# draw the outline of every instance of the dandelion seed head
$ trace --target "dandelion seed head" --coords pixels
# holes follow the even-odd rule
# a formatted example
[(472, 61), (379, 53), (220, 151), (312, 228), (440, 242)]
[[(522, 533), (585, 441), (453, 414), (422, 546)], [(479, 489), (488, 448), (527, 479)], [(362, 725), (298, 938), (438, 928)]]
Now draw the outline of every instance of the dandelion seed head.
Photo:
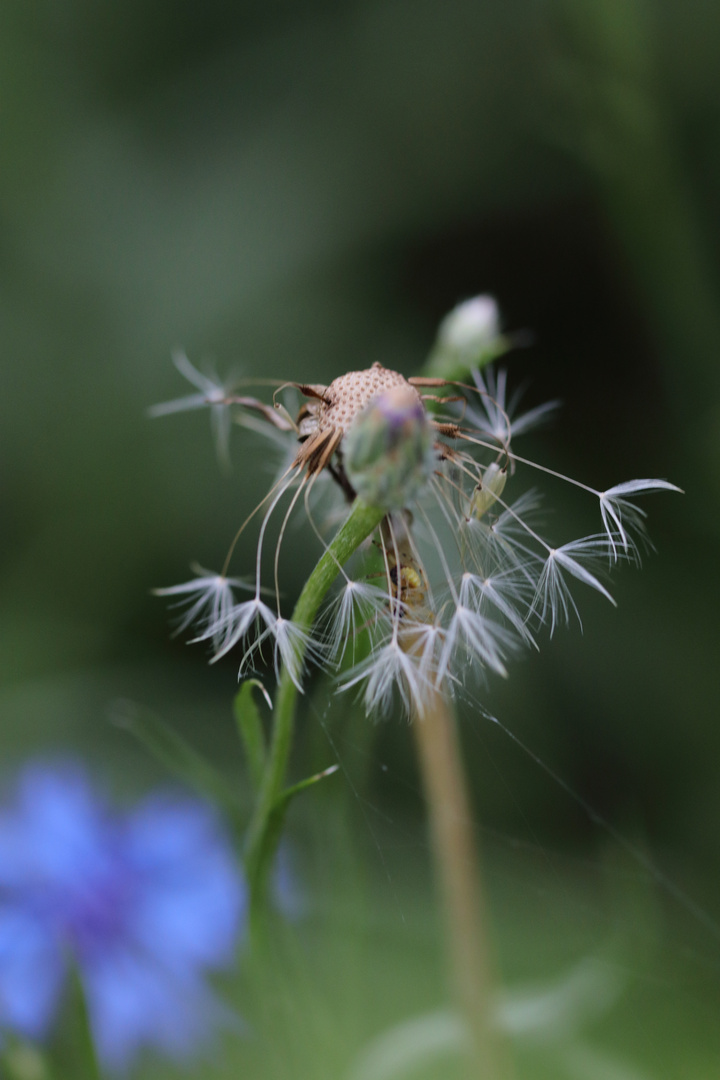
[(359, 413), (374, 399), (388, 391), (401, 388), (422, 407), (419, 394), (402, 375), (376, 363), (366, 370), (350, 372), (335, 379), (323, 393), (323, 399), (319, 404), (315, 414), (317, 430), (322, 431), (332, 428), (339, 428), (346, 434)]
[[(272, 428), (273, 436), (289, 443), (289, 464), (262, 501), (253, 598), (238, 603), (234, 592), (248, 585), (240, 579), (201, 573), (197, 581), (160, 591), (186, 604), (179, 628), (195, 627), (195, 640), (212, 642), (214, 660), (238, 646), (243, 650), (239, 671), (246, 671), (266, 644), (279, 677), (282, 669), (301, 691), (308, 664), (352, 663), (355, 640), (361, 631), (369, 653), (341, 676), (341, 689), (358, 688), (369, 713), (383, 713), (399, 699), (407, 711), (421, 715), (433, 694), (452, 690), (475, 674), (507, 675), (509, 661), (521, 646), (537, 647), (540, 628), (555, 629), (579, 616), (577, 593), (590, 589), (614, 604), (602, 572), (621, 559), (637, 559), (638, 542), (645, 538), (645, 512), (632, 501), (638, 494), (679, 489), (663, 480), (631, 480), (600, 491), (517, 453), (514, 440), (547, 419), (557, 406), (552, 401), (521, 412), (518, 393), (509, 393), (508, 372), (483, 366), (506, 348), (495, 300), (484, 295), (460, 305), (442, 323), (427, 375), (409, 378), (378, 364), (340, 375), (329, 384), (292, 384), (305, 399), (295, 421), (280, 400), (281, 411), (252, 397), (227, 398), (221, 386), (182, 361), (177, 366), (200, 392), (161, 410), (168, 413), (208, 403), (226, 425), (231, 404), (251, 428)], [(302, 625), (280, 611), (281, 546), (291, 515), (304, 506), (317, 544), (326, 549), (356, 498), (384, 515), (374, 534), (374, 562), (357, 553), (349, 573), (330, 551), (344, 580), (341, 589), (312, 626)], [(538, 491), (526, 483), (531, 476), (559, 480), (597, 501), (600, 532), (578, 539), (546, 539)], [(282, 516), (274, 553), (274, 591), (260, 585), (272, 514)], [(465, 371), (484, 367), (454, 381), (460, 359)], [(260, 596), (275, 591), (274, 608)]]

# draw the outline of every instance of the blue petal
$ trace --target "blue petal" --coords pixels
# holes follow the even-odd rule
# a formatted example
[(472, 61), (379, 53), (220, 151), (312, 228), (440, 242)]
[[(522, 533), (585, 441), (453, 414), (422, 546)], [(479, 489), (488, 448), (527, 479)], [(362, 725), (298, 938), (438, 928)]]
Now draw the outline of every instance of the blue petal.
[(220, 828), (216, 818), (205, 806), (186, 800), (154, 798), (145, 802), (130, 819), (127, 837), (127, 852), (140, 881), (131, 915), (130, 928), (135, 938), (144, 948), (172, 967), (227, 964), (232, 958), (246, 906), (246, 889), (232, 851)]
[(40, 922), (16, 907), (9, 906), (0, 908), (0, 1027), (6, 1027), (30, 1038), (39, 1039), (47, 1034), (57, 1009), (64, 972), (64, 964), (59, 944)]
[(165, 971), (155, 963), (147, 963), (127, 951), (122, 951), (95, 964), (83, 973), (91, 1025), (98, 1055), (103, 1065), (116, 1072), (126, 1071), (142, 1048), (154, 1048), (179, 1060), (189, 1057), (208, 1037), (216, 1023), (222, 1016), (222, 1011), (204, 985), (192, 979), (183, 980)]
[(79, 766), (67, 765), (52, 767), (35, 764), (25, 769), (19, 780), (17, 804), (15, 809), (0, 816), (0, 883), (15, 884), (22, 880), (41, 880), (48, 884), (73, 882), (107, 861), (109, 825), (104, 810), (93, 791), (85, 773)]

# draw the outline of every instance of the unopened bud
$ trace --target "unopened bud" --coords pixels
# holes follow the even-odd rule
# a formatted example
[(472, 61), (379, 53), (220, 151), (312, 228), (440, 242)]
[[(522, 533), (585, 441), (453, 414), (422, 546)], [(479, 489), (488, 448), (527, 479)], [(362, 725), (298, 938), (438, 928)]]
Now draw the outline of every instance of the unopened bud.
[(500, 330), (500, 317), (497, 303), (491, 295), (480, 295), (459, 304), (444, 318), (439, 327), (436, 342), (426, 368), (429, 374), (453, 379), (466, 377), (467, 373), (477, 368), (481, 368), (508, 349), (507, 343)]
[(408, 385), (392, 388), (371, 401), (354, 419), (343, 443), (343, 457), (346, 474), (357, 494), (369, 504), (390, 510), (398, 510), (408, 506), (426, 483), (434, 467), (433, 444), (434, 440), (432, 428), (421, 399), (416, 390)]
[(485, 350), (497, 337), (500, 331), (498, 306), (494, 298), (488, 295), (480, 295), (457, 305), (445, 318), (440, 325), (438, 333), (439, 343), (443, 346), (466, 353), (478, 354)]
[(507, 472), (494, 462), (485, 469), (480, 483), (472, 494), (470, 513), (473, 518), (480, 519), (491, 508), (503, 491), (507, 480)]

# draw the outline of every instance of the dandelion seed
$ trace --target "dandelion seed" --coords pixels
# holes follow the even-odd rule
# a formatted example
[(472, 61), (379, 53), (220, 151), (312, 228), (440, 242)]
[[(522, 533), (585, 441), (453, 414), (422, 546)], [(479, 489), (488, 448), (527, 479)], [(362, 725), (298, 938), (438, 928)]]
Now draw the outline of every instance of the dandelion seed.
[(511, 633), (499, 624), (459, 602), (453, 611), (447, 631), (445, 643), (438, 671), (438, 678), (440, 682), (450, 668), (457, 653), (464, 653), (469, 658), (505, 677), (507, 673), (504, 660), (512, 647), (513, 639)]
[(311, 634), (288, 619), (278, 617), (271, 628), (274, 641), (274, 659), (276, 675), (279, 679), (281, 667), (285, 667), (298, 690), (302, 692), (302, 677), (307, 661), (311, 659), (319, 666), (324, 662), (325, 652), (322, 643), (312, 638)]
[(534, 586), (541, 571), (544, 553), (540, 553), (531, 544), (529, 529), (534, 531), (537, 525), (537, 512), (541, 504), (539, 494), (529, 490), (512, 503), (502, 504), (500, 511), (489, 522), (472, 515), (464, 520), (462, 525), (470, 550), (470, 558), (474, 566), (486, 572), (507, 571), (509, 576), (516, 574)]
[(526, 643), (536, 645), (534, 639), (527, 625), (527, 621), (532, 609), (533, 594), (525, 577), (507, 571), (501, 572), (493, 577), (484, 577), (465, 571), (461, 580), (459, 595), (460, 601), (463, 605), (479, 613), (489, 610), (503, 617)]
[(381, 588), (368, 582), (345, 577), (343, 585), (340, 591), (327, 608), (326, 633), (328, 655), (338, 663), (342, 661), (348, 648), (351, 648), (360, 629), (367, 624), (375, 623), (378, 619), (387, 614), (387, 593)]
[(468, 408), (467, 416), (479, 433), (483, 433), (494, 439), (502, 446), (510, 442), (512, 438), (521, 435), (547, 421), (559, 407), (559, 401), (550, 401), (517, 415), (520, 394), (515, 394), (508, 402), (507, 397), (507, 370), (501, 367), (496, 374), (489, 368), (484, 375), (478, 372), (473, 373), (473, 379), (479, 392), (478, 406)]
[(541, 623), (549, 623), (551, 635), (560, 622), (569, 623), (572, 613), (582, 626), (580, 615), (564, 574), (573, 577), (597, 591), (615, 606), (615, 601), (608, 591), (584, 563), (596, 564), (600, 557), (607, 555), (608, 545), (604, 536), (591, 536), (567, 543), (560, 548), (549, 550), (538, 585), (535, 607)]
[(188, 605), (176, 626), (175, 635), (179, 634), (192, 625), (204, 626), (203, 639), (210, 636), (216, 653), (222, 648), (224, 631), (235, 603), (234, 589), (252, 589), (251, 585), (241, 579), (229, 578), (197, 567), (196, 572), (198, 576), (192, 581), (169, 587), (153, 589), (153, 593), (158, 596), (181, 597), (179, 603)]
[(603, 524), (611, 547), (613, 558), (617, 559), (617, 546), (623, 547), (625, 554), (634, 554), (637, 548), (632, 533), (641, 539), (646, 540), (644, 520), (647, 516), (645, 511), (630, 502), (627, 496), (660, 490), (681, 492), (681, 489), (666, 481), (654, 479), (655, 480), (635, 480), (616, 485), (599, 494), (600, 505)]
[(415, 664), (420, 678), (425, 684), (430, 683), (438, 687), (441, 682), (439, 670), (443, 646), (447, 636), (447, 630), (437, 621), (423, 622), (415, 620), (400, 628), (399, 636), (403, 649)]
[(192, 643), (212, 639), (214, 647), (211, 663), (215, 662), (225, 655), (248, 635), (252, 629), (259, 628), (257, 645), (274, 631), (278, 616), (257, 594), (254, 598), (235, 605), (228, 611), (223, 620), (209, 626), (203, 633), (192, 639)]
[(178, 351), (173, 354), (173, 361), (178, 371), (201, 392), (150, 407), (148, 413), (150, 417), (159, 417), (182, 411), (193, 410), (206, 407), (210, 408), (212, 433), (219, 458), (223, 464), (229, 463), (229, 444), (232, 420), (229, 399), (232, 393), (232, 381), (223, 384), (216, 376), (206, 376), (196, 369), (183, 352)]
[(421, 718), (435, 686), (435, 681), (431, 674), (412, 652), (404, 648), (398, 636), (394, 634), (390, 641), (374, 649), (372, 654), (355, 669), (351, 676), (340, 683), (339, 690), (347, 690), (360, 684), (364, 686), (363, 700), (368, 715), (378, 717), (390, 713), (394, 695), (398, 694), (406, 710), (416, 712)]

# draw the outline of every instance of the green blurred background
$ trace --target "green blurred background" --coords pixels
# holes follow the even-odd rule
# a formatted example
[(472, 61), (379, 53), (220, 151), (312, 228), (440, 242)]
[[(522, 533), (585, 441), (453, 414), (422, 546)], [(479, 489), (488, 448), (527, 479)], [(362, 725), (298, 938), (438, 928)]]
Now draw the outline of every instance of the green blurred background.
[[(218, 468), (205, 415), (148, 421), (145, 407), (187, 392), (169, 360), (175, 346), (226, 371), (318, 382), (377, 360), (411, 375), (426, 358), (439, 319), (458, 301), (483, 291), (497, 296), (507, 329), (528, 331), (532, 344), (508, 357), (514, 383), (527, 382), (529, 404), (558, 396), (565, 406), (556, 423), (531, 442), (540, 459), (601, 488), (632, 477), (666, 476), (687, 493), (644, 500), (657, 553), (615, 579), (619, 610), (584, 596), (584, 633), (563, 633), (517, 666), (508, 682), (474, 694), (611, 826), (599, 824), (469, 700), (461, 715), (495, 926), (498, 965), (504, 985), (549, 984), (588, 956), (600, 956), (623, 995), (582, 1033), (598, 1054), (567, 1064), (567, 1041), (520, 1048), (519, 1077), (711, 1078), (719, 1063), (720, 956), (718, 542), (720, 524), (720, 6), (696, 0), (347, 0), (144, 1), (6, 0), (0, 8), (0, 313), (3, 347), (0, 440), (2, 703), (0, 751), (4, 775), (29, 755), (83, 754), (124, 798), (169, 777), (110, 720), (120, 698), (152, 708), (245, 784), (230, 713), (236, 665), (208, 669), (202, 652), (169, 637), (165, 607), (148, 590), (187, 579), (190, 560), (218, 568), (236, 527), (268, 486), (264, 447), (238, 431), (229, 475)], [(279, 949), (273, 973), (244, 971), (228, 990), (250, 1022), (251, 1036), (230, 1040), (218, 1076), (345, 1078), (370, 1040), (392, 1025), (447, 1004), (422, 807), (408, 727), (398, 719), (376, 728), (317, 685), (305, 704), (294, 774), (340, 760), (344, 771), (299, 803), (288, 824), (307, 912)], [(302, 529), (288, 547), (283, 582), (295, 595), (317, 551)], [(596, 527), (573, 496), (552, 517), (560, 536)], [(454, 1077), (453, 1063), (428, 1061), (408, 1077)], [(654, 877), (612, 837), (615, 830), (658, 866)], [(700, 906), (696, 915), (673, 897), (675, 886)], [(235, 562), (239, 573), (252, 555), (249, 534)]]

